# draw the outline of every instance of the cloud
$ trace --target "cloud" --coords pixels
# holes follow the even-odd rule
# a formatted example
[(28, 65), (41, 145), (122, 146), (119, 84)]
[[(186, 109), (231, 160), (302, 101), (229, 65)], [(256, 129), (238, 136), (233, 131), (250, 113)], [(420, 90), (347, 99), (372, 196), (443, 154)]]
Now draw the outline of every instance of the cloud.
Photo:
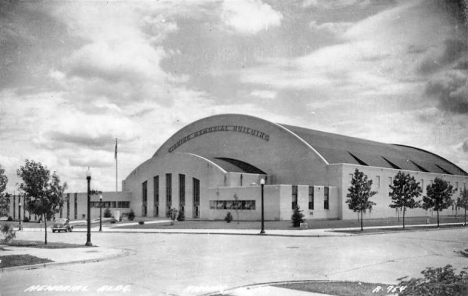
[(464, 142), (463, 140), (462, 147), (461, 145), (462, 150), (464, 153), (468, 153), (468, 140), (467, 138)]
[(269, 5), (259, 0), (225, 0), (222, 5), (222, 19), (227, 26), (231, 27), (240, 33), (248, 35), (253, 35), (263, 30), (267, 30), (271, 27), (280, 26), (283, 17), (282, 14), (276, 11)]
[(464, 114), (468, 113), (468, 76), (460, 70), (453, 70), (444, 72), (436, 76), (428, 82), (425, 90), (425, 94), (434, 100), (437, 104), (439, 109), (453, 113)]
[(339, 36), (343, 35), (346, 31), (348, 29), (353, 25), (353, 23), (347, 22), (333, 22), (335, 23), (329, 22), (325, 23), (317, 24), (317, 21), (311, 21), (313, 22), (309, 23), (309, 27), (313, 30), (324, 34), (330, 34), (334, 35)]
[(303, 3), (303, 7), (314, 7), (322, 9), (334, 9), (346, 7), (351, 6), (357, 4), (366, 5), (370, 3), (366, 0), (332, 0), (334, 1), (326, 0), (305, 0)]
[(453, 64), (459, 64), (457, 65), (460, 69), (464, 66), (462, 59), (465, 58), (465, 54), (468, 48), (465, 42), (461, 40), (457, 39), (448, 39), (444, 42), (439, 47), (435, 47), (425, 53), (419, 66), (418, 69), (422, 74), (430, 74)]
[(273, 91), (263, 90), (253, 90), (250, 95), (256, 97), (264, 99), (272, 99), (276, 98), (277, 94), (277, 93)]

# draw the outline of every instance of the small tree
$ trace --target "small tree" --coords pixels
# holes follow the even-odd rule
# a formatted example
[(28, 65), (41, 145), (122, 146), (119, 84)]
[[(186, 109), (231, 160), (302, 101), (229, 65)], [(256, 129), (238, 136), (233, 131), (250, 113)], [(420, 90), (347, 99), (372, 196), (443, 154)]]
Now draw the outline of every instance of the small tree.
[(423, 196), (423, 203), (422, 207), (425, 209), (432, 209), (437, 211), (437, 225), (439, 228), (439, 212), (450, 207), (453, 203), (451, 198), (454, 192), (453, 186), (448, 184), (448, 182), (440, 178), (436, 178), (432, 184), (427, 186), (427, 196)]
[(468, 201), (468, 190), (465, 188), (463, 188), (460, 193), (460, 197), (457, 201), (457, 206), (458, 206), (464, 209), (465, 212), (464, 217), (464, 225), (466, 226), (467, 217)]
[(130, 221), (133, 221), (135, 217), (135, 213), (134, 213), (133, 209), (130, 209), (130, 212), (128, 214), (128, 216), (127, 216)]
[(300, 227), (300, 224), (304, 222), (304, 216), (301, 211), (299, 205), (296, 205), (294, 209), (293, 213), (291, 217), (293, 227)]
[(406, 207), (411, 209), (420, 207), (420, 203), (415, 199), (420, 196), (422, 192), (419, 182), (416, 182), (415, 178), (408, 174), (401, 172), (398, 172), (393, 181), (393, 185), (389, 185), (390, 189), (389, 195), (392, 199), (392, 204), (388, 205), (392, 208), (402, 209), (403, 230), (405, 227), (405, 217)]
[(104, 215), (105, 218), (110, 218), (112, 217), (112, 213), (110, 209), (108, 208), (106, 208), (103, 215)]
[(227, 214), (224, 219), (227, 223), (230, 223), (233, 219), (232, 214), (229, 212), (227, 212)]
[(450, 296), (463, 296), (468, 295), (468, 279), (467, 266), (458, 274), (456, 274), (454, 268), (450, 265), (446, 265), (445, 267), (433, 268), (427, 268), (421, 272), (425, 276), (422, 278), (413, 278), (409, 280), (404, 280), (399, 283), (399, 287), (405, 287), (405, 289), (397, 295), (427, 296), (425, 295)]
[(351, 181), (351, 185), (348, 189), (348, 195), (347, 193), (348, 200), (345, 202), (348, 203), (348, 207), (355, 212), (359, 212), (361, 217), (360, 216), (361, 224), (361, 231), (363, 231), (363, 214), (368, 210), (372, 210), (372, 206), (376, 204), (368, 199), (377, 193), (371, 190), (372, 184), (372, 180), (368, 180), (366, 175), (362, 172), (360, 172), (357, 168), (354, 173), (353, 177)]
[(184, 211), (180, 210), (178, 215), (177, 217), (177, 221), (185, 221), (185, 216)]
[(0, 164), (0, 217), (7, 216), (9, 215), (9, 211), (10, 205), (9, 207), (10, 198), (9, 194), (5, 193), (4, 192), (6, 188), (7, 182), (8, 184), (8, 179), (2, 166)]
[(171, 219), (171, 225), (174, 225), (175, 221), (177, 216), (178, 210), (174, 208), (171, 208), (169, 211), (169, 215)]
[(44, 223), (45, 243), (47, 245), (47, 220), (51, 218), (55, 213), (58, 206), (63, 203), (63, 193), (67, 187), (67, 183), (61, 184), (59, 176), (55, 173), (51, 176), (49, 170), (40, 163), (31, 160), (26, 160), (25, 165), (20, 167), (17, 171), (18, 177), (22, 179), (23, 182), (19, 184), (19, 189), (25, 193), (27, 204), (25, 205), (27, 210), (37, 215), (41, 216)]
[(0, 232), (3, 234), (4, 238), (4, 242), (8, 244), (16, 237), (16, 233), (13, 226), (10, 224), (2, 224), (0, 227)]

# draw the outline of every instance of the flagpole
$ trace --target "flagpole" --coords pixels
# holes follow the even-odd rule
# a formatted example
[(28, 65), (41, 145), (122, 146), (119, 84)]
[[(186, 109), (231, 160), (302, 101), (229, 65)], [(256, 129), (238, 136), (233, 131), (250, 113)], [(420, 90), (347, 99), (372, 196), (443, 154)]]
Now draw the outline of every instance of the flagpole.
[(115, 150), (115, 154), (116, 168), (116, 192), (118, 192), (118, 164), (117, 149), (117, 143), (118, 139), (116, 138)]

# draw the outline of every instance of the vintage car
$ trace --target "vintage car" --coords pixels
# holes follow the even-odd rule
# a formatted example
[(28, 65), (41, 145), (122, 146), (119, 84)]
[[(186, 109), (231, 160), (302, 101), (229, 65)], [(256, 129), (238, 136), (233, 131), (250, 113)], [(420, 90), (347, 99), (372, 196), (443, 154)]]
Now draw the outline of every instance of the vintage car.
[(73, 226), (70, 226), (69, 220), (65, 218), (56, 218), (54, 222), (52, 228), (52, 232), (56, 232), (56, 231), (60, 232), (61, 231), (70, 232), (73, 230)]

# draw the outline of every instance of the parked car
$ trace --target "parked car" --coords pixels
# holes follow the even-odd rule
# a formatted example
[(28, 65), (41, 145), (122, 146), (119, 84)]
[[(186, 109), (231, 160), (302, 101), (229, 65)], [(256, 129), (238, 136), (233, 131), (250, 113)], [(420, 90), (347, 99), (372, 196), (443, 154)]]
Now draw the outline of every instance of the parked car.
[(61, 231), (70, 232), (73, 230), (73, 226), (70, 226), (69, 220), (65, 218), (56, 218), (52, 227), (52, 232), (56, 232), (56, 231), (60, 232)]

